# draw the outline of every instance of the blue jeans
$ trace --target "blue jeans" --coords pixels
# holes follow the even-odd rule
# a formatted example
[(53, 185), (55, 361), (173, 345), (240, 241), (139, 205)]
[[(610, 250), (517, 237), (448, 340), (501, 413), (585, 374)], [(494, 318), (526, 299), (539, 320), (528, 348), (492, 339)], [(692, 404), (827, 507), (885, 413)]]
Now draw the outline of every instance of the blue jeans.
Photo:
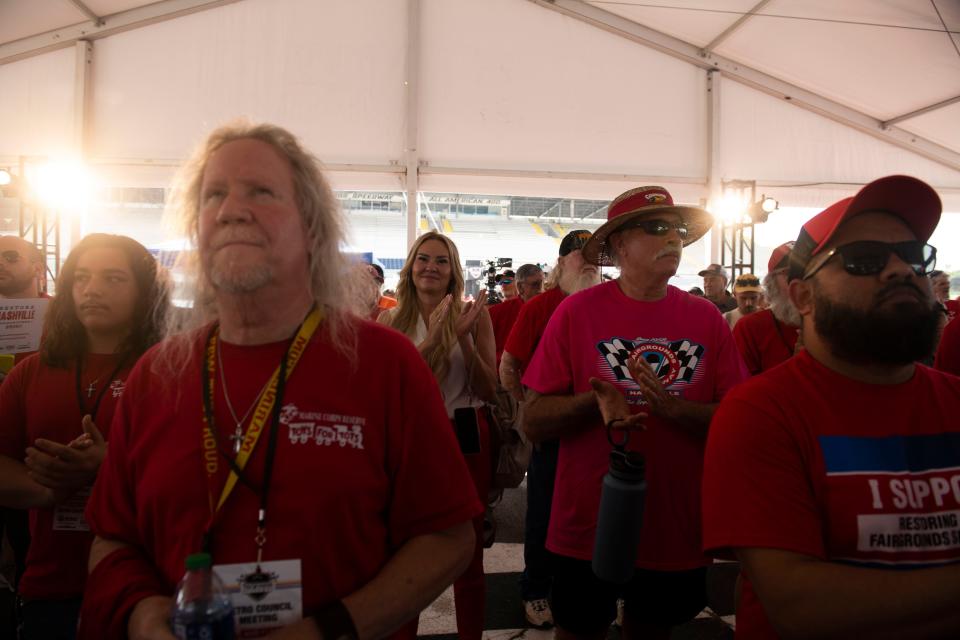
[(525, 567), (520, 580), (522, 599), (528, 601), (549, 597), (553, 575), (551, 555), (545, 548), (553, 495), (559, 445), (558, 441), (549, 441), (537, 445), (532, 453), (527, 473), (527, 509), (525, 521), (524, 552)]

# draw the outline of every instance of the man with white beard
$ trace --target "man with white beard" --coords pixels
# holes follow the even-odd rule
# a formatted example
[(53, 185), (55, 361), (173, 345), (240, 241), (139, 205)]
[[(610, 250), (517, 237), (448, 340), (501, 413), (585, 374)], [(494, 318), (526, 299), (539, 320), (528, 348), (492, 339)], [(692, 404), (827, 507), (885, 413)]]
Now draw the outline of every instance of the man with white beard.
[(744, 317), (733, 328), (734, 339), (750, 374), (757, 375), (777, 365), (791, 357), (802, 344), (798, 346), (799, 329), (801, 322), (799, 314), (789, 299), (786, 280), (790, 253), (794, 243), (790, 241), (778, 246), (772, 254), (768, 264), (768, 272), (762, 281), (770, 307)]
[[(523, 390), (520, 380), (521, 374), (532, 357), (550, 317), (562, 301), (569, 295), (598, 284), (601, 280), (597, 267), (584, 261), (580, 251), (593, 234), (586, 230), (572, 230), (564, 237), (560, 245), (557, 264), (550, 274), (545, 293), (524, 304), (506, 342), (500, 365), (501, 384), (519, 401), (523, 401)], [(521, 589), (527, 622), (538, 628), (552, 627), (553, 620), (548, 601), (552, 579), (549, 557), (544, 545), (549, 521), (559, 441), (540, 442), (533, 450), (527, 473), (527, 509), (525, 525), (524, 553), (525, 567), (521, 580)]]

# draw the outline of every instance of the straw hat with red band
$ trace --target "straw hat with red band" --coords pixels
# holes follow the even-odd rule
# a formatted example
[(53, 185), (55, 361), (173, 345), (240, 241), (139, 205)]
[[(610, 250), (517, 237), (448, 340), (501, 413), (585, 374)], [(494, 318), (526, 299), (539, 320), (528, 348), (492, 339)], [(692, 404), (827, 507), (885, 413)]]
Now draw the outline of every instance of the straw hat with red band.
[(884, 212), (899, 217), (911, 229), (918, 240), (928, 241), (939, 221), (942, 209), (941, 201), (935, 190), (926, 183), (916, 178), (903, 175), (894, 175), (878, 179), (866, 185), (854, 196), (840, 200), (815, 216), (803, 225), (790, 257), (789, 279), (801, 278), (811, 259), (822, 252), (843, 222), (862, 212)]
[(641, 217), (653, 217), (657, 214), (670, 213), (678, 214), (688, 226), (688, 237), (682, 242), (685, 247), (702, 237), (713, 225), (713, 217), (702, 208), (674, 204), (671, 195), (665, 188), (658, 186), (645, 186), (632, 189), (618, 196), (608, 207), (608, 221), (593, 233), (592, 237), (583, 248), (582, 255), (587, 262), (603, 266), (613, 266), (608, 238), (626, 224)]
[(768, 262), (768, 272), (772, 272), (781, 269), (786, 268), (789, 264), (789, 256), (795, 244), (795, 241), (789, 241), (780, 245), (774, 249)]

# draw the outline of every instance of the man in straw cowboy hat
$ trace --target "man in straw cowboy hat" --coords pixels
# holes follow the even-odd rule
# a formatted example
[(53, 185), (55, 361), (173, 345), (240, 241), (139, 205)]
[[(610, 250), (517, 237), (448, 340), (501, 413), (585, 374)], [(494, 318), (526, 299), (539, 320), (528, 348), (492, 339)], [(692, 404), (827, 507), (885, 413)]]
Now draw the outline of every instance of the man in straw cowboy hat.
[[(638, 187), (618, 196), (608, 208), (608, 219), (583, 248), (584, 259), (597, 265), (620, 267), (620, 277), (567, 297), (555, 311), (522, 381), (528, 387), (526, 429), (533, 441), (559, 437), (560, 449), (547, 548), (556, 555), (553, 606), (558, 638), (603, 638), (616, 613), (616, 598), (624, 598), (623, 636), (627, 638), (667, 638), (671, 627), (693, 618), (706, 605), (705, 568), (710, 562), (700, 550), (700, 485), (705, 435), (716, 404), (727, 391), (747, 376), (726, 322), (713, 304), (667, 284), (679, 266), (682, 248), (700, 238), (712, 225), (712, 217), (701, 208), (676, 205), (663, 187)], [(625, 586), (597, 579), (591, 568), (602, 482), (611, 450), (610, 437), (619, 442), (629, 433), (627, 448), (645, 456), (647, 492), (634, 576)]]

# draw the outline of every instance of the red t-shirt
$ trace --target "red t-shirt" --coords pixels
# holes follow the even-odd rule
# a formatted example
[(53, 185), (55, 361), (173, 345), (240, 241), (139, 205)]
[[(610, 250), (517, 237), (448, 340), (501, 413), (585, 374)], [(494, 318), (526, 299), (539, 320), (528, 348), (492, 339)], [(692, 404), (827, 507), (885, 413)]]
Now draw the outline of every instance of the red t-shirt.
[[(455, 439), (434, 377), (408, 338), (390, 329), (367, 321), (358, 323), (356, 358), (354, 362), (331, 346), (322, 323), (286, 384), (270, 492), (264, 560), (301, 559), (305, 611), (342, 598), (369, 582), (399, 547), (413, 537), (442, 530), (467, 521), (483, 511)], [(201, 538), (210, 515), (207, 478), (202, 451), (201, 355), (207, 331), (197, 338), (192, 357), (175, 381), (151, 370), (159, 351), (149, 351), (134, 370), (114, 422), (109, 452), (88, 505), (87, 516), (96, 534), (142, 548), (144, 567), (153, 566), (170, 594), (184, 571), (184, 559), (201, 548)], [(239, 482), (217, 517), (212, 530), (212, 553), (217, 565), (255, 561), (254, 540), (260, 496)], [(229, 395), (238, 414), (250, 406), (283, 355), (289, 341), (256, 346), (220, 345)], [(223, 444), (235, 430), (218, 379), (214, 401), (215, 421)], [(266, 428), (246, 467), (253, 486), (261, 486), (270, 428)], [(228, 472), (222, 459), (212, 493), (218, 498)], [(124, 578), (111, 576), (107, 584)]]
[[(912, 380), (899, 385), (872, 385), (849, 379), (825, 367), (804, 350), (783, 365), (738, 387), (724, 399), (713, 419), (708, 440), (703, 483), (704, 550), (721, 556), (738, 547), (762, 547), (780, 549), (856, 566), (900, 569), (919, 568), (960, 561), (960, 380), (918, 364)], [(747, 639), (777, 637), (745, 575), (737, 616), (737, 637)]]
[(948, 322), (956, 318), (960, 313), (960, 299), (956, 299), (952, 300), (948, 300), (943, 304), (947, 310)]
[(777, 320), (770, 308), (743, 317), (734, 327), (733, 336), (739, 351), (750, 374), (756, 375), (774, 367), (793, 355), (800, 330)]
[[(590, 391), (589, 378), (596, 377), (612, 382), (639, 411), (646, 403), (636, 382), (629, 375), (625, 361), (632, 352), (640, 350), (669, 393), (694, 402), (710, 403), (718, 401), (731, 387), (748, 377), (726, 323), (714, 304), (670, 286), (666, 296), (659, 301), (643, 302), (624, 296), (617, 281), (610, 281), (567, 297), (555, 311), (522, 381), (539, 394), (576, 394)], [(689, 570), (710, 562), (701, 551), (700, 522), (700, 486), (705, 442), (665, 420), (654, 417), (647, 419), (647, 430), (632, 435), (628, 448), (645, 454), (647, 491), (637, 562), (638, 567), (669, 571)], [(611, 448), (600, 418), (590, 428), (560, 439), (559, 454), (546, 548), (563, 556), (586, 560), (592, 559), (602, 479), (608, 468)]]
[(960, 376), (960, 322), (956, 321), (950, 321), (946, 326), (943, 331), (937, 352), (934, 367), (937, 369)]
[(566, 295), (560, 287), (556, 286), (535, 297), (522, 307), (503, 349), (520, 362), (521, 368), (525, 368), (533, 355), (549, 320), (560, 303), (565, 299)]
[(498, 371), (503, 350), (508, 337), (517, 319), (520, 312), (524, 305), (524, 300), (519, 296), (510, 299), (495, 305), (489, 307), (489, 311), (494, 333), (496, 350), (496, 363)]
[[(76, 393), (75, 364), (66, 369), (49, 367), (41, 362), (39, 354), (35, 354), (12, 369), (0, 388), (0, 454), (22, 463), (26, 455), (26, 448), (40, 437), (65, 445), (82, 434), (82, 416)], [(26, 569), (19, 588), (21, 595), (28, 600), (69, 598), (82, 596), (87, 572), (87, 560), (93, 536), (89, 531), (71, 529), (64, 517), (72, 513), (81, 522), (85, 491), (54, 509), (29, 509), (31, 541), (26, 560)], [(130, 367), (120, 370), (112, 380), (105, 380), (117, 367), (117, 356), (104, 354), (91, 354), (86, 357), (83, 369), (83, 380), (87, 385), (92, 380), (98, 380), (91, 398), (83, 397), (90, 412), (98, 394), (107, 385), (94, 422), (105, 438), (109, 438), (109, 428)]]

